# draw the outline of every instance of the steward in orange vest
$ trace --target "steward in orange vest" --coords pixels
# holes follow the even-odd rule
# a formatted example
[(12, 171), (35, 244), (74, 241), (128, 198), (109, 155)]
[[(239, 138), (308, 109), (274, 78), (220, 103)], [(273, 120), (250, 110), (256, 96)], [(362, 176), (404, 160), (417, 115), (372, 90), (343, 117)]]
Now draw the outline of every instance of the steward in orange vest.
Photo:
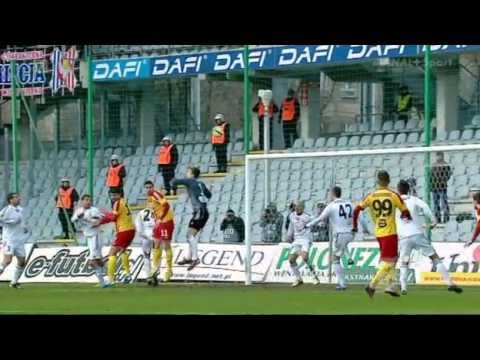
[(56, 236), (58, 238), (69, 239), (71, 235), (69, 229), (75, 232), (75, 228), (71, 220), (73, 214), (75, 203), (79, 201), (79, 196), (75, 188), (70, 186), (70, 181), (66, 178), (61, 179), (61, 185), (55, 198), (56, 206), (59, 210), (58, 217), (62, 227), (63, 235)]
[(279, 123), (283, 122), (283, 130), (285, 146), (286, 148), (290, 148), (298, 137), (297, 128), (297, 122), (300, 116), (300, 105), (298, 100), (295, 96), (295, 91), (289, 88), (287, 96), (283, 101), (281, 105), (279, 116)]
[(175, 170), (178, 163), (178, 151), (176, 146), (172, 142), (170, 137), (165, 136), (162, 140), (162, 144), (160, 148), (157, 161), (158, 167), (158, 172), (162, 174), (164, 185), (166, 192), (167, 196), (171, 195), (171, 190), (173, 190), (173, 195), (177, 195), (176, 194), (177, 187), (169, 185), (171, 181), (175, 176)]
[(110, 190), (115, 189), (119, 190), (122, 197), (124, 196), (123, 187), (123, 180), (126, 176), (126, 172), (124, 164), (120, 164), (118, 155), (113, 154), (111, 158), (111, 164), (107, 171), (106, 178), (106, 184)]
[[(265, 108), (263, 104), (262, 99), (259, 97), (257, 102), (251, 111), (257, 113), (259, 124), (259, 143), (260, 149), (263, 149), (264, 137), (264, 120)], [(279, 109), (272, 99), (269, 105), (268, 111), (269, 129), (269, 148), (272, 149), (273, 129), (273, 120), (274, 114), (278, 113)]]
[(212, 132), (211, 141), (215, 151), (217, 164), (217, 170), (215, 173), (227, 173), (227, 146), (229, 142), (229, 124), (225, 120), (223, 114), (218, 114), (214, 117), (216, 125), (213, 127)]

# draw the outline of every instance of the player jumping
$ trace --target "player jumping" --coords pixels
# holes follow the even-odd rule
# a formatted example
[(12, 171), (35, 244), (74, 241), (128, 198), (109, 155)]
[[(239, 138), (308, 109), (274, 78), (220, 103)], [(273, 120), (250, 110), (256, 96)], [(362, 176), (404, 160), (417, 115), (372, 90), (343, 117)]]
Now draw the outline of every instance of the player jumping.
[(122, 197), (121, 189), (114, 189), (109, 190), (113, 204), (113, 211), (109, 213), (105, 213), (103, 218), (100, 224), (115, 222), (116, 231), (117, 233), (109, 252), (109, 258), (107, 266), (107, 272), (110, 286), (114, 284), (117, 255), (121, 253), (122, 265), (126, 275), (123, 283), (131, 283), (132, 277), (131, 279), (129, 257), (127, 250), (134, 239), (135, 235), (135, 227), (132, 218), (131, 212), (127, 203)]
[(95, 273), (99, 282), (99, 286), (103, 288), (110, 287), (110, 284), (105, 283), (103, 270), (102, 243), (100, 238), (98, 225), (99, 225), (103, 216), (101, 212), (97, 208), (92, 206), (92, 197), (86, 194), (81, 197), (81, 206), (76, 209), (71, 219), (72, 222), (81, 230), (89, 248), (89, 264), (95, 269)]
[(152, 209), (154, 213), (155, 223), (152, 236), (154, 241), (153, 248), (153, 270), (151, 274), (151, 284), (155, 286), (159, 283), (157, 277), (160, 271), (162, 251), (165, 251), (167, 262), (167, 269), (164, 276), (164, 281), (168, 283), (173, 273), (172, 269), (173, 261), (173, 251), (171, 245), (174, 229), (174, 214), (172, 206), (170, 205), (165, 196), (166, 192), (162, 189), (161, 191), (155, 190), (153, 182), (147, 180), (144, 185), (147, 192), (147, 206)]
[(28, 233), (24, 220), (23, 209), (20, 205), (21, 199), (17, 193), (10, 193), (7, 197), (7, 203), (9, 204), (0, 211), (0, 224), (3, 228), (4, 254), (2, 263), (0, 265), (0, 275), (4, 272), (5, 268), (11, 263), (13, 257), (16, 257), (17, 263), (13, 277), (13, 278), (9, 286), (13, 288), (20, 288), (18, 281), (26, 265), (26, 258), (25, 243)]
[(411, 253), (414, 249), (421, 252), (425, 256), (429, 257), (448, 285), (448, 291), (452, 291), (457, 293), (461, 293), (462, 289), (453, 283), (443, 263), (433, 247), (426, 237), (422, 225), (419, 212), (422, 211), (425, 217), (429, 220), (431, 228), (436, 227), (435, 219), (429, 207), (424, 201), (413, 195), (408, 195), (410, 191), (410, 186), (408, 181), (402, 180), (398, 183), (397, 189), (400, 194), (412, 217), (412, 221), (406, 221), (400, 218), (400, 213), (397, 211), (397, 227), (399, 239), (400, 257), (401, 264), (400, 267), (400, 274), (401, 294), (407, 295), (407, 279), (408, 267)]
[(381, 263), (377, 272), (365, 289), (368, 295), (372, 298), (375, 292), (375, 288), (382, 279), (386, 278), (388, 284), (385, 292), (396, 297), (401, 296), (394, 287), (395, 273), (395, 267), (398, 256), (398, 239), (395, 212), (398, 208), (401, 212), (401, 218), (406, 219), (412, 219), (408, 209), (399, 194), (388, 188), (390, 181), (389, 173), (381, 169), (377, 175), (378, 189), (367, 195), (359, 205), (355, 209), (353, 215), (353, 232), (358, 232), (358, 219), (361, 211), (368, 208), (372, 219), (375, 225), (374, 232), (380, 247), (380, 259)]
[(341, 257), (342, 257), (347, 249), (348, 245), (354, 238), (352, 231), (352, 218), (353, 206), (351, 202), (341, 198), (341, 188), (336, 186), (331, 189), (330, 194), (332, 200), (326, 207), (319, 216), (306, 225), (309, 228), (320, 222), (324, 222), (328, 221), (331, 225), (333, 229), (334, 248), (333, 255), (333, 262), (334, 268), (337, 278), (337, 290), (345, 290), (346, 288), (344, 272), (340, 262)]
[(292, 243), (289, 258), (290, 266), (295, 277), (295, 281), (292, 283), (292, 287), (296, 287), (303, 284), (303, 280), (298, 269), (297, 260), (299, 255), (302, 259), (311, 272), (315, 277), (314, 284), (318, 286), (319, 282), (315, 275), (314, 269), (308, 262), (308, 253), (312, 243), (310, 237), (307, 225), (313, 219), (310, 215), (304, 212), (304, 203), (300, 200), (295, 207), (295, 211), (289, 215), (290, 221), (287, 233), (287, 240)]
[(183, 179), (173, 179), (171, 183), (172, 186), (182, 185), (186, 186), (193, 209), (193, 215), (188, 226), (187, 240), (189, 244), (187, 255), (184, 259), (178, 262), (178, 265), (184, 265), (189, 264), (188, 271), (192, 270), (196, 266), (200, 263), (198, 256), (198, 237), (199, 233), (203, 228), (208, 220), (209, 216), (207, 205), (208, 199), (211, 199), (212, 194), (203, 182), (199, 181), (200, 171), (197, 167), (189, 167), (187, 170), (187, 178)]

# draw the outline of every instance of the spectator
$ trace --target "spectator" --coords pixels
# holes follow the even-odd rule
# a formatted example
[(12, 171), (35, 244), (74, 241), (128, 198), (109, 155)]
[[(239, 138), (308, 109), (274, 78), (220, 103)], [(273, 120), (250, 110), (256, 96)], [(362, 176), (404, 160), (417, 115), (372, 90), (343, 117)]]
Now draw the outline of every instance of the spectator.
[(278, 212), (275, 204), (271, 203), (265, 210), (261, 217), (260, 226), (263, 229), (262, 234), (263, 242), (268, 243), (277, 243), (281, 242), (282, 234), (283, 216)]
[[(79, 201), (79, 195), (74, 187), (70, 186), (70, 180), (64, 177), (61, 181), (61, 186), (59, 187), (57, 195), (55, 197), (56, 206), (59, 210), (58, 215), (59, 220), (61, 224), (63, 235), (56, 236), (55, 238), (69, 239), (73, 236), (76, 231), (71, 219), (72, 218), (75, 206), (75, 203)], [(72, 234), (70, 230), (73, 232)]]
[(107, 176), (106, 183), (110, 190), (116, 191), (119, 190), (122, 198), (124, 197), (124, 193), (123, 189), (124, 179), (126, 176), (126, 170), (124, 165), (119, 162), (119, 156), (115, 154), (111, 156), (111, 163), (107, 172)]
[(283, 132), (284, 136), (285, 148), (290, 148), (298, 137), (297, 130), (297, 126), (298, 120), (300, 116), (300, 105), (298, 100), (295, 96), (295, 92), (293, 89), (289, 89), (286, 97), (283, 101), (281, 105), (279, 116), (279, 123), (283, 122)]
[(224, 233), (224, 243), (243, 243), (245, 236), (245, 227), (243, 219), (240, 217), (235, 216), (234, 210), (229, 209), (226, 214), (226, 216), (223, 220), (220, 226), (220, 230)]
[(445, 223), (449, 221), (449, 207), (448, 203), (447, 192), (448, 182), (452, 174), (451, 168), (448, 164), (444, 159), (444, 154), (441, 152), (436, 152), (436, 162), (432, 165), (431, 174), (431, 189), (433, 197), (434, 209), (435, 216), (438, 223), (442, 223), (442, 219), (441, 214), (443, 209), (443, 222)]
[(411, 94), (407, 86), (401, 86), (400, 89), (400, 96), (398, 97), (396, 109), (397, 116), (398, 120), (402, 120), (407, 121), (408, 119), (413, 106), (413, 99)]
[(217, 167), (217, 171), (215, 173), (227, 173), (227, 146), (229, 142), (229, 124), (225, 120), (223, 114), (217, 114), (214, 119), (216, 124), (213, 128), (212, 133), (211, 141), (215, 151), (216, 157)]
[(294, 201), (293, 201), (289, 204), (288, 209), (288, 213), (286, 217), (285, 226), (285, 230), (288, 231), (288, 229), (290, 222), (290, 216), (294, 211), (295, 213), (296, 205)]
[[(319, 223), (311, 227), (312, 239), (313, 242), (328, 242), (329, 240), (329, 224), (327, 219), (324, 223)], [(316, 217), (318, 217), (326, 207), (326, 204), (320, 201), (317, 205)]]
[[(259, 146), (263, 151), (264, 137), (264, 120), (265, 108), (263, 104), (262, 99), (259, 97), (257, 102), (251, 111), (257, 113), (259, 126)], [(278, 108), (272, 99), (269, 105), (268, 113), (269, 135), (269, 148), (272, 149), (273, 129), (273, 118), (274, 114), (278, 113)]]
[(162, 140), (162, 145), (161, 145), (158, 157), (158, 172), (162, 174), (164, 186), (167, 196), (171, 195), (171, 190), (173, 190), (173, 195), (177, 195), (177, 190), (176, 186), (171, 186), (170, 182), (175, 176), (175, 170), (178, 163), (178, 151), (176, 146), (172, 142), (171, 137), (164, 137)]

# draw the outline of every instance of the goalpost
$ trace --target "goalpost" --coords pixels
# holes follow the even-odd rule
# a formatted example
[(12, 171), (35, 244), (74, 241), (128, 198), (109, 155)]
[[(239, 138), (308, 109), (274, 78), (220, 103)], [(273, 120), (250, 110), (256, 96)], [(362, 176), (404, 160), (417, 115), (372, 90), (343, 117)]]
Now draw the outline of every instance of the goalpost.
[[(306, 204), (306, 211), (315, 217), (315, 204), (319, 201), (324, 201), (327, 189), (334, 185), (340, 185), (343, 192), (342, 197), (350, 199), (356, 205), (366, 194), (375, 188), (375, 175), (378, 170), (383, 169), (389, 171), (391, 180), (390, 187), (395, 189), (399, 180), (414, 177), (416, 181), (417, 195), (427, 201), (435, 214), (434, 203), (442, 202), (443, 198), (429, 199), (433, 186), (436, 196), (441, 192), (444, 178), (447, 185), (446, 192), (450, 211), (450, 222), (442, 204), (440, 213), (445, 223), (440, 230), (432, 234), (432, 241), (445, 241), (446, 237), (453, 235), (449, 231), (453, 229), (456, 238), (448, 241), (464, 241), (474, 225), (474, 221), (466, 222), (461, 227), (449, 226), (457, 214), (472, 211), (470, 192), (480, 187), (480, 144), (467, 144), (463, 145), (443, 145), (427, 147), (415, 147), (307, 152), (249, 155), (245, 157), (244, 209), (245, 213), (245, 252), (244, 257), (246, 286), (252, 284), (252, 268), (251, 263), (252, 243), (262, 243), (261, 232), (258, 227), (258, 221), (265, 206), (265, 200), (268, 199), (276, 203), (285, 220), (287, 201), (303, 200)], [(450, 175), (445, 171), (446, 167), (437, 167), (437, 153), (443, 153), (445, 162), (450, 166)], [(430, 179), (433, 168), (436, 175)]]

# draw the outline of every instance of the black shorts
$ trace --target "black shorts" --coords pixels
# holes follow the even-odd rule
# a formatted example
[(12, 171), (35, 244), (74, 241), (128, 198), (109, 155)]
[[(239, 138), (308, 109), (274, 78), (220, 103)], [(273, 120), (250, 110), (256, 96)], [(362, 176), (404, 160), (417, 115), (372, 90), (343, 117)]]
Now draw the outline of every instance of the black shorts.
[(193, 216), (190, 221), (189, 224), (189, 228), (192, 228), (198, 231), (200, 231), (204, 227), (208, 220), (209, 216), (209, 214), (206, 208), (201, 208), (200, 210), (196, 211), (194, 211)]

